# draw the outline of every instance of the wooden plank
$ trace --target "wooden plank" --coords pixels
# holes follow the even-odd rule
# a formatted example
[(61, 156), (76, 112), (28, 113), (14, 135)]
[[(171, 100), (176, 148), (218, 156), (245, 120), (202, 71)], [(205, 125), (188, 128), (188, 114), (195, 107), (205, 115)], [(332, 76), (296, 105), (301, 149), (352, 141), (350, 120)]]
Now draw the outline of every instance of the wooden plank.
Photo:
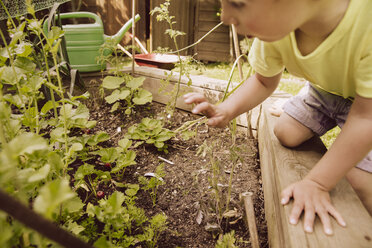
[(198, 12), (199, 16), (198, 15), (199, 21), (209, 21), (220, 22), (220, 17), (218, 16), (217, 15), (216, 11), (208, 11), (202, 10)]
[(314, 232), (310, 234), (303, 232), (303, 219), (296, 225), (290, 224), (288, 220), (292, 204), (282, 207), (279, 200), (281, 190), (290, 184), (302, 179), (322, 156), (325, 150), (319, 139), (313, 139), (295, 149), (288, 149), (280, 145), (273, 132), (273, 128), (277, 119), (266, 111), (267, 105), (271, 104), (270, 100), (265, 104), (258, 132), (260, 158), (264, 189), (266, 219), (267, 217), (269, 241), (271, 248), (282, 247), (318, 247), (372, 247), (372, 219), (347, 181), (343, 179), (331, 192), (331, 199), (337, 210), (341, 213), (348, 225), (346, 228), (340, 227), (333, 219), (334, 236), (329, 236), (325, 235), (319, 219), (315, 220)]
[[(221, 22), (217, 21), (206, 21), (200, 22), (199, 20), (199, 24), (198, 31), (202, 31), (207, 32), (211, 30), (213, 28), (218, 24)], [(217, 33), (219, 32), (224, 33), (228, 33), (229, 31), (229, 27), (225, 25), (223, 25), (219, 27), (213, 31)]]
[(224, 52), (212, 51), (208, 51), (198, 50), (196, 55), (195, 58), (202, 61), (210, 61), (215, 62), (213, 61), (226, 62), (231, 62), (232, 60), (230, 53), (223, 51)]
[[(229, 47), (230, 39), (229, 35), (230, 34), (226, 33), (213, 32), (211, 33), (205, 37), (201, 43), (208, 42), (215, 42), (228, 44)], [(208, 33), (204, 31), (202, 32), (197, 32), (196, 35), (196, 39), (198, 40), (202, 37)]]
[(199, 0), (200, 4), (200, 9), (202, 10), (206, 10), (213, 11), (217, 12), (221, 6), (221, 4), (219, 0)]
[(215, 52), (224, 51), (222, 52), (226, 53), (226, 47), (229, 47), (229, 43), (225, 43), (209, 42), (201, 42), (201, 43), (197, 45), (199, 51), (208, 51)]

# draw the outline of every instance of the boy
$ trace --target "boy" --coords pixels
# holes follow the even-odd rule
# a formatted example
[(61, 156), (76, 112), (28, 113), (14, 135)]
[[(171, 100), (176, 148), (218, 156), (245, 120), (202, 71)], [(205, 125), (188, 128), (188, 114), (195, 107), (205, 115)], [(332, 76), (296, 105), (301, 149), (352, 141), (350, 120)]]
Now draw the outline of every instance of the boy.
[(333, 233), (330, 220), (330, 215), (334, 217), (340, 225), (346, 226), (342, 217), (331, 203), (329, 192), (342, 177), (346, 177), (361, 199), (368, 211), (372, 215), (372, 119), (372, 1), (366, 0), (222, 0), (222, 19), (225, 24), (234, 24), (239, 33), (255, 38), (249, 57), (249, 61), (256, 73), (251, 77), (230, 97), (224, 102), (218, 105), (211, 105), (201, 94), (193, 93), (186, 94), (184, 98), (186, 103), (197, 103), (192, 113), (202, 113), (208, 116), (210, 126), (223, 127), (232, 119), (258, 105), (274, 91), (280, 80), (282, 72), (285, 67), (291, 74), (302, 77), (311, 82), (301, 93), (287, 102), (274, 130), (275, 135), (284, 146), (291, 147), (297, 146), (315, 135), (321, 135), (336, 125), (343, 127), (341, 132), (331, 147), (304, 179), (289, 186), (282, 191), (281, 202), (284, 206), (292, 197), (294, 202), (289, 219), (291, 224), (296, 224), (304, 211), (304, 230), (312, 233), (315, 216), (318, 215), (323, 225), (325, 233), (329, 235)]

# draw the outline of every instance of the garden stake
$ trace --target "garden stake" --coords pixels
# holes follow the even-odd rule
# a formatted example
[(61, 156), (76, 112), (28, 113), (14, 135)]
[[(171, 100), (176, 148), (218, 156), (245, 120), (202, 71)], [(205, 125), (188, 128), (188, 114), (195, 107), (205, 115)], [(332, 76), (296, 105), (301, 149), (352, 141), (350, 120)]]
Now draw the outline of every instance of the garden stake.
[(48, 238), (67, 248), (73, 247), (86, 248), (93, 248), (92, 246), (84, 242), (67, 231), (59, 227), (51, 221), (36, 213), (21, 203), (17, 200), (10, 196), (1, 189), (0, 190), (0, 209), (13, 217), (22, 223), (26, 226), (33, 229)]
[[(135, 39), (132, 39), (132, 59), (133, 57), (132, 62), (132, 76), (134, 76), (135, 66), (135, 59), (134, 61), (135, 55)], [(134, 20), (135, 14), (136, 0), (132, 0), (132, 17), (133, 19)], [(132, 28), (132, 34), (134, 38), (135, 36), (135, 20), (134, 22), (133, 20)]]
[(260, 248), (259, 243), (257, 230), (255, 216), (253, 203), (252, 198), (253, 193), (251, 192), (246, 192), (242, 194), (242, 195), (244, 202), (245, 209), (246, 213), (247, 223), (248, 221), (248, 226), (252, 248)]

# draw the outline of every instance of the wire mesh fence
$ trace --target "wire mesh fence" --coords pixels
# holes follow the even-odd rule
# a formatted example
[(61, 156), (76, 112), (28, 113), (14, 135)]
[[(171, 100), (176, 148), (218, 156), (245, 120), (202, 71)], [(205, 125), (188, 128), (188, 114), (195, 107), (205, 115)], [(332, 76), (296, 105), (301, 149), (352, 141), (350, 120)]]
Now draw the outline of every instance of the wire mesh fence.
[[(11, 17), (21, 16), (26, 14), (27, 13), (27, 9), (26, 0), (0, 0), (3, 4), (0, 5), (0, 20), (3, 20), (8, 18), (9, 17), (4, 8), (5, 5), (5, 7), (9, 13)], [(69, 1), (71, 0), (31, 0), (31, 2), (34, 7), (35, 11), (37, 11), (45, 9), (52, 7), (55, 3), (64, 3)]]

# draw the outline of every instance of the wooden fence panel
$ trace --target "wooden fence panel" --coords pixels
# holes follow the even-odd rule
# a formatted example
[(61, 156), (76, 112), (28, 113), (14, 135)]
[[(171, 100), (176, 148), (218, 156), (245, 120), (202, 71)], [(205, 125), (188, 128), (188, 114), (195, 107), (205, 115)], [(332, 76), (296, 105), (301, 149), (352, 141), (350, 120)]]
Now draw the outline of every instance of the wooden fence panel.
[[(193, 42), (193, 32), (194, 24), (195, 6), (196, 0), (172, 0), (169, 8), (170, 16), (175, 16), (174, 21), (176, 22), (173, 26), (173, 30), (178, 30), (186, 33), (186, 35), (180, 36), (177, 37), (178, 48), (180, 49), (185, 47), (189, 45)], [(149, 50), (154, 50), (161, 46), (163, 48), (168, 47), (173, 50), (177, 50), (176, 49), (174, 42), (165, 32), (170, 27), (165, 21), (159, 22), (156, 19), (156, 15), (150, 17), (151, 21), (150, 28), (150, 39), (151, 49)], [(165, 0), (151, 0), (151, 4), (150, 8), (153, 9), (161, 4), (165, 2)], [(186, 55), (190, 54), (190, 51), (184, 51), (181, 55)]]
[[(232, 60), (231, 40), (229, 26), (221, 26), (215, 30), (193, 49), (196, 54), (196, 59), (206, 61), (217, 61), (228, 62)], [(196, 10), (195, 23), (195, 29), (194, 40), (197, 41), (218, 24), (220, 23), (220, 19), (217, 15), (221, 5), (219, 0), (199, 0), (197, 4)]]

